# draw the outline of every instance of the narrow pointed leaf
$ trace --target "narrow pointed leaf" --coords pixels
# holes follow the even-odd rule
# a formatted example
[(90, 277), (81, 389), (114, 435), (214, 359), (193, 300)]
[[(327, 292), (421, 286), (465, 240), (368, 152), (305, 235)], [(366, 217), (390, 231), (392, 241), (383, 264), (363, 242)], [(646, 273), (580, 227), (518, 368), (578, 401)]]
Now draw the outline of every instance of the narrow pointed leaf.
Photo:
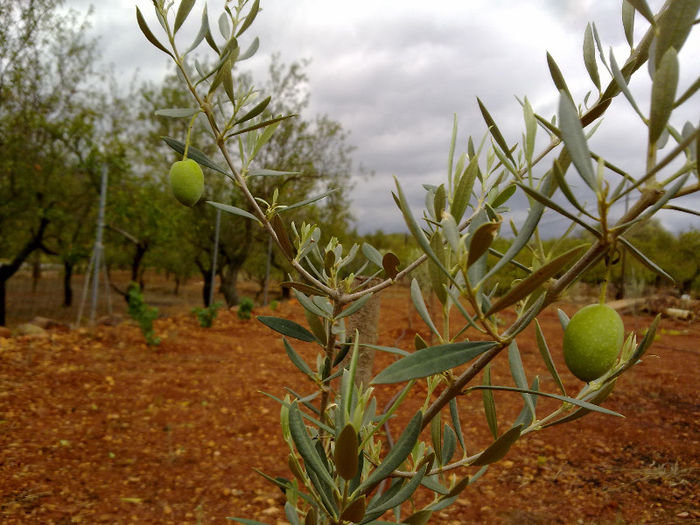
[(286, 176), (292, 176), (301, 173), (297, 171), (284, 171), (268, 169), (253, 169), (248, 172), (247, 177), (263, 177)]
[(304, 327), (289, 319), (267, 316), (258, 316), (257, 319), (270, 328), (286, 336), (306, 342), (317, 342), (316, 337)]
[(236, 35), (237, 37), (241, 35), (244, 31), (248, 29), (255, 19), (259, 11), (259, 0), (254, 0), (253, 4), (246, 18), (238, 31)]
[(601, 90), (601, 86), (595, 54), (595, 45), (592, 32), (591, 25), (588, 24), (585, 31), (583, 46), (583, 54), (585, 67), (592, 81), (599, 91)]
[(457, 439), (462, 449), (466, 454), (466, 447), (463, 433), (462, 431), (460, 418), (457, 403), (456, 398), (452, 398), (449, 403), (450, 409), (450, 413)]
[(593, 404), (586, 400), (582, 400), (556, 394), (528, 389), (523, 389), (514, 387), (493, 385), (491, 386), (478, 385), (469, 388), (473, 390), (480, 390), (487, 389), (499, 391), (503, 391), (518, 392), (556, 399), (566, 403), (572, 404), (576, 406), (608, 415), (619, 417), (625, 417), (617, 412)]
[(284, 505), (285, 515), (289, 521), (290, 525), (302, 525), (299, 519), (296, 511), (293, 505), (289, 501)]
[[(615, 385), (615, 380), (606, 383), (598, 390), (586, 396), (584, 402), (589, 406), (580, 408), (566, 416), (551, 423), (544, 425), (543, 428), (547, 428), (556, 425), (573, 421), (584, 416), (592, 411), (590, 407), (592, 407), (599, 412), (607, 409), (602, 409), (597, 405), (604, 401), (612, 392)], [(615, 413), (613, 414), (623, 418), (625, 416)]]
[(433, 251), (428, 240), (413, 215), (403, 190), (396, 177), (394, 177), (398, 195), (397, 200), (405, 221), (412, 235), (426, 255), (447, 275), (451, 274), (442, 264)]
[(636, 258), (645, 266), (654, 272), (668, 280), (672, 283), (676, 281), (666, 272), (659, 266), (645, 255), (639, 250), (630, 242), (626, 238), (622, 237), (617, 238), (629, 249), (631, 254)]
[(260, 44), (259, 38), (255, 36), (255, 38), (248, 48), (244, 52), (240, 54), (237, 60), (239, 62), (250, 58), (255, 55), (259, 48)]
[[(534, 231), (537, 226), (545, 208), (543, 204), (536, 202), (531, 207), (527, 217), (518, 234), (513, 241), (509, 248), (500, 260), (488, 271), (479, 284), (481, 284), (491, 277), (514, 258), (527, 243), (530, 239)], [(551, 187), (552, 176), (548, 175), (542, 185), (542, 193), (548, 193)]]
[(562, 192), (570, 203), (576, 207), (580, 212), (585, 214), (587, 212), (583, 205), (580, 204), (576, 198), (567, 182), (565, 176), (562, 172), (559, 166), (559, 163), (555, 160), (552, 168), (552, 172), (557, 182), (558, 187), (562, 190)]
[(285, 212), (294, 209), (299, 208), (320, 200), (340, 190), (338, 188), (334, 188), (323, 193), (296, 203), (287, 206), (279, 210), (281, 212)]
[(303, 457), (306, 468), (313, 470), (321, 480), (331, 486), (335, 486), (333, 480), (318, 454), (315, 447), (308, 434), (299, 409), (295, 401), (290, 405), (289, 412), (289, 422), (292, 438), (299, 453)]
[(510, 149), (507, 144), (498, 127), (490, 114), (480, 99), (477, 97), (479, 108), (484, 119), (491, 134), (501, 150), (515, 166), (517, 164), (513, 158)]
[(367, 490), (373, 487), (391, 474), (395, 469), (399, 467), (412, 451), (419, 436), (421, 429), (423, 416), (421, 411), (418, 411), (408, 424), (401, 435), (380, 464), (367, 478), (358, 488), (356, 492), (362, 493)]
[(414, 278), (411, 283), (410, 290), (410, 295), (414, 306), (419, 315), (432, 332), (439, 336), (441, 335), (433, 322), (431, 318), (421, 292), (417, 279)]
[(494, 303), (485, 315), (488, 316), (505, 308), (526, 297), (549, 279), (553, 277), (567, 265), (571, 261), (581, 254), (587, 247), (587, 245), (581, 245), (568, 251), (554, 259), (550, 262), (536, 270)]
[(564, 96), (564, 93), (573, 106), (572, 96), (561, 71), (554, 59), (548, 51), (546, 57), (549, 70), (553, 81), (556, 87)]
[(675, 98), (679, 76), (679, 67), (677, 53), (675, 48), (670, 47), (665, 53), (660, 62), (656, 71), (652, 86), (650, 115), (649, 118), (649, 141), (652, 145), (656, 143), (664, 130), (674, 106)]
[(355, 313), (361, 309), (368, 301), (374, 294), (368, 294), (353, 302), (338, 315), (334, 318), (338, 320), (351, 315)]
[(249, 120), (257, 116), (265, 110), (269, 104), (271, 100), (271, 96), (268, 96), (244, 115), (235, 121), (235, 125), (239, 124)]
[(553, 210), (575, 222), (598, 237), (600, 236), (599, 232), (593, 227), (588, 224), (579, 217), (573, 214), (558, 204), (541, 193), (521, 183), (517, 183), (526, 193), (539, 202), (545, 205)]
[(425, 465), (412, 476), (410, 480), (401, 487), (394, 495), (387, 499), (378, 503), (374, 506), (370, 505), (367, 509), (367, 514), (365, 518), (361, 523), (363, 524), (368, 523), (373, 519), (380, 517), (383, 513), (391, 509), (400, 505), (411, 497), (420, 485), (428, 469), (428, 465)]
[(475, 156), (470, 159), (468, 164), (463, 173), (460, 177), (454, 194), (450, 208), (450, 214), (454, 217), (455, 221), (459, 222), (464, 214), (471, 198), (474, 185), (479, 170), (478, 163), (478, 157)]
[(284, 116), (276, 117), (235, 131), (229, 134), (226, 138), (228, 139), (238, 135), (242, 134), (258, 129), (262, 128), (267, 127), (280, 122), (287, 119), (294, 117), (296, 115), (286, 115)]
[(174, 24), (174, 29), (173, 33), (177, 33), (178, 30), (184, 22), (189, 14), (196, 0), (182, 0), (179, 6), (176, 16)]
[(201, 24), (199, 32), (198, 33), (190, 47), (186, 50), (184, 54), (186, 55), (198, 47), (199, 45), (205, 37), (206, 33), (210, 32), (208, 21), (207, 8), (206, 2), (203, 9)]
[(198, 113), (201, 110), (198, 108), (168, 108), (166, 109), (159, 109), (154, 112), (156, 115), (174, 118), (190, 117)]
[[(498, 418), (497, 420), (495, 401), (493, 391), (489, 389), (484, 389), (482, 392), (482, 398), (486, 420), (489, 428), (495, 440), (498, 438)], [(483, 386), (491, 386), (491, 373), (490, 371), (491, 367), (490, 362), (484, 370), (483, 381)]]
[(655, 56), (657, 71), (660, 67), (660, 64), (668, 50), (672, 48), (677, 52), (681, 50), (692, 28), (700, 9), (700, 0), (673, 0), (663, 12), (658, 21), (658, 32), (656, 40)]
[(597, 190), (596, 178), (591, 161), (590, 154), (576, 108), (570, 98), (564, 92), (560, 92), (559, 111), (559, 124), (563, 140), (574, 165), (586, 184), (595, 191)]
[[(514, 339), (509, 346), (508, 351), (508, 357), (511, 374), (517, 387), (523, 389), (528, 389), (528, 383), (517, 343)], [(530, 412), (534, 418), (535, 410), (534, 403), (528, 394), (523, 394), (523, 397)]]
[[(226, 176), (230, 176), (230, 173), (223, 168), (219, 166), (205, 155), (203, 152), (190, 145), (188, 149), (188, 157), (196, 161), (200, 165), (205, 166)], [(180, 154), (184, 154), (185, 148), (185, 143), (169, 137), (162, 137), (163, 140), (167, 145)]]
[(570, 320), (566, 313), (560, 309), (557, 309), (557, 315), (563, 330), (565, 331), (567, 327)]
[(381, 384), (396, 383), (429, 376), (448, 370), (466, 363), (494, 347), (498, 343), (487, 341), (465, 341), (434, 346), (419, 350), (410, 355), (391, 364), (376, 376), (372, 382), (374, 384)]
[(449, 425), (445, 424), (443, 431), (442, 456), (441, 460), (441, 464), (444, 465), (448, 464), (452, 458), (456, 449), (457, 437), (455, 432)]
[(635, 10), (631, 3), (630, 4), (627, 0), (623, 0), (622, 5), (622, 17), (623, 27), (626, 39), (631, 49), (634, 44), (634, 32)]
[(252, 214), (240, 208), (233, 206), (215, 202), (213, 201), (205, 201), (214, 207), (226, 212), (232, 214), (244, 217), (255, 221), (259, 223), (260, 221)]
[(137, 22), (139, 27), (144, 35), (155, 47), (164, 52), (170, 56), (173, 57), (172, 53), (165, 48), (158, 40), (153, 34), (147, 24), (141, 12), (137, 6), (136, 9)]
[(627, 84), (628, 80), (624, 76), (621, 71), (614, 56), (612, 49), (610, 51), (610, 64), (614, 79), (623, 94), (637, 114), (645, 121), (645, 117), (639, 108)]
[(566, 391), (560, 376), (553, 361), (552, 357), (538, 321), (535, 319), (536, 337), (539, 351), (547, 368), (562, 394), (566, 396)]
[(297, 287), (293, 287), (293, 291), (297, 299), (302, 306), (304, 308), (315, 315), (328, 319), (330, 318), (329, 314), (320, 308), (306, 295)]
[(627, 0), (650, 24), (654, 25), (655, 23), (654, 15), (652, 11), (647, 4), (646, 0)]
[(523, 427), (519, 425), (510, 429), (502, 435), (492, 444), (477, 457), (475, 461), (470, 464), (474, 466), (481, 466), (490, 464), (498, 461), (504, 457), (512, 446), (519, 438)]
[(364, 242), (362, 246), (362, 251), (365, 256), (368, 260), (374, 264), (379, 267), (383, 267), (383, 262), (381, 253), (375, 248), (371, 245), (366, 242)]

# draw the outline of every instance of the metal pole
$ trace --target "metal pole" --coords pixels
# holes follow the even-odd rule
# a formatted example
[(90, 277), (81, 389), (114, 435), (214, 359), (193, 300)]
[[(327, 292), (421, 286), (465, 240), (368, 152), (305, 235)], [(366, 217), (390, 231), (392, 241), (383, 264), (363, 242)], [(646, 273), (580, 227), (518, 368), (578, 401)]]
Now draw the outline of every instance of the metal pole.
[(213, 304), (214, 293), (215, 279), (217, 268), (218, 247), (219, 243), (220, 226), (221, 210), (217, 208), (216, 220), (215, 225), (215, 237), (213, 251), (212, 265), (212, 269), (210, 279), (209, 305)]
[(101, 183), (100, 198), (95, 247), (95, 259), (93, 267), (92, 299), (91, 303), (90, 320), (90, 324), (94, 324), (97, 306), (99, 282), (99, 276), (103, 254), (103, 240), (104, 218), (106, 203), (106, 199), (108, 175), (107, 164), (103, 165)]

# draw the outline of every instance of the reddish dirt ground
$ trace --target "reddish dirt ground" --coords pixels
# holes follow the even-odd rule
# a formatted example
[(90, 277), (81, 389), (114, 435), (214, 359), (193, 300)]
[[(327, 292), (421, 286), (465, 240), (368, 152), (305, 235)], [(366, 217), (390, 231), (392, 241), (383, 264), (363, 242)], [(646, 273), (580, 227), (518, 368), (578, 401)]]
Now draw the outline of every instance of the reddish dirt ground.
[[(211, 329), (200, 328), (192, 314), (184, 313), (157, 320), (156, 330), (163, 340), (157, 348), (148, 348), (133, 323), (76, 330), (54, 329), (43, 335), (0, 339), (0, 522), (8, 524), (199, 524), (228, 523), (226, 516), (240, 516), (272, 524), (285, 523), (282, 494), (253, 471), (255, 467), (273, 476), (287, 476), (286, 447), (280, 436), (278, 405), (259, 391), (282, 396), (286, 385), (303, 394), (312, 388), (287, 360), (280, 338), (256, 320), (243, 321), (231, 312), (222, 312)], [(643, 362), (621, 378), (605, 406), (626, 415), (625, 420), (597, 414), (526, 436), (505, 457), (465, 491), (454, 506), (434, 515), (430, 523), (561, 524), (700, 523), (700, 372), (700, 325), (662, 320), (658, 338)], [(410, 348), (415, 330), (428, 335), (410, 305), (404, 288), (383, 295), (379, 344)], [(460, 400), (466, 445), (472, 454), (489, 444), (480, 394), (473, 393)], [(580, 385), (566, 370), (561, 358), (561, 329), (553, 309), (539, 318), (568, 390), (574, 393)], [(556, 392), (535, 346), (532, 329), (518, 339), (528, 377), (541, 376), (543, 390)], [(522, 408), (520, 394), (496, 393), (496, 402), (504, 430)], [(512, 384), (505, 355), (495, 361), (494, 383)], [(304, 322), (299, 305), (283, 302), (273, 314)], [(627, 330), (641, 330), (652, 318), (624, 317)], [(383, 402), (395, 392), (396, 386), (381, 386), (376, 393)], [(310, 360), (316, 350), (299, 344), (298, 350)], [(390, 363), (394, 357), (381, 354), (377, 367)], [(539, 417), (553, 404), (539, 402)], [(570, 316), (577, 308), (566, 303), (561, 306)], [(395, 431), (403, 427), (406, 416), (393, 425)], [(271, 314), (269, 309), (257, 308), (255, 314)]]

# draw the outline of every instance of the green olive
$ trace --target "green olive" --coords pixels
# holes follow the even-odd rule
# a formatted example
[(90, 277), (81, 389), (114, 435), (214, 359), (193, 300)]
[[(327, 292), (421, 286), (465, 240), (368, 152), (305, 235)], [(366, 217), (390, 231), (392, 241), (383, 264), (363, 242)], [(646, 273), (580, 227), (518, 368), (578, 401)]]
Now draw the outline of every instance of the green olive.
[(204, 189), (204, 176), (201, 168), (193, 159), (187, 159), (175, 162), (171, 167), (169, 174), (170, 184), (174, 195), (179, 202), (189, 207), (194, 206), (200, 198)]
[(577, 378), (587, 382), (597, 379), (603, 375), (613, 367), (624, 340), (624, 327), (622, 319), (614, 309), (604, 304), (592, 304), (582, 308), (571, 318), (564, 334), (563, 349), (565, 361), (569, 369)]

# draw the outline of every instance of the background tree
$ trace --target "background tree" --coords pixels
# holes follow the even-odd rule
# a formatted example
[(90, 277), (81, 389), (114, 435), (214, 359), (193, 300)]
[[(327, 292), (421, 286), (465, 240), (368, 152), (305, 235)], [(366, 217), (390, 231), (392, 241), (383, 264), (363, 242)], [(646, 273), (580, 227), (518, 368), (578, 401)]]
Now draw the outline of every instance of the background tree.
[[(51, 251), (44, 243), (47, 237), (57, 236), (67, 214), (72, 214), (75, 196), (84, 201), (84, 189), (80, 183), (74, 184), (72, 178), (79, 162), (66, 145), (93, 133), (92, 127), (85, 124), (86, 111), (100, 77), (95, 68), (95, 45), (85, 38), (85, 22), (80, 22), (75, 13), (59, 14), (60, 0), (19, 0), (15, 2), (4, 2), (1, 8), (3, 25), (0, 29), (0, 110), (0, 146), (4, 152), (0, 173), (0, 324), (5, 324), (5, 291), (7, 282), (34, 251), (43, 247)], [(67, 195), (70, 190), (77, 190), (77, 194)]]

